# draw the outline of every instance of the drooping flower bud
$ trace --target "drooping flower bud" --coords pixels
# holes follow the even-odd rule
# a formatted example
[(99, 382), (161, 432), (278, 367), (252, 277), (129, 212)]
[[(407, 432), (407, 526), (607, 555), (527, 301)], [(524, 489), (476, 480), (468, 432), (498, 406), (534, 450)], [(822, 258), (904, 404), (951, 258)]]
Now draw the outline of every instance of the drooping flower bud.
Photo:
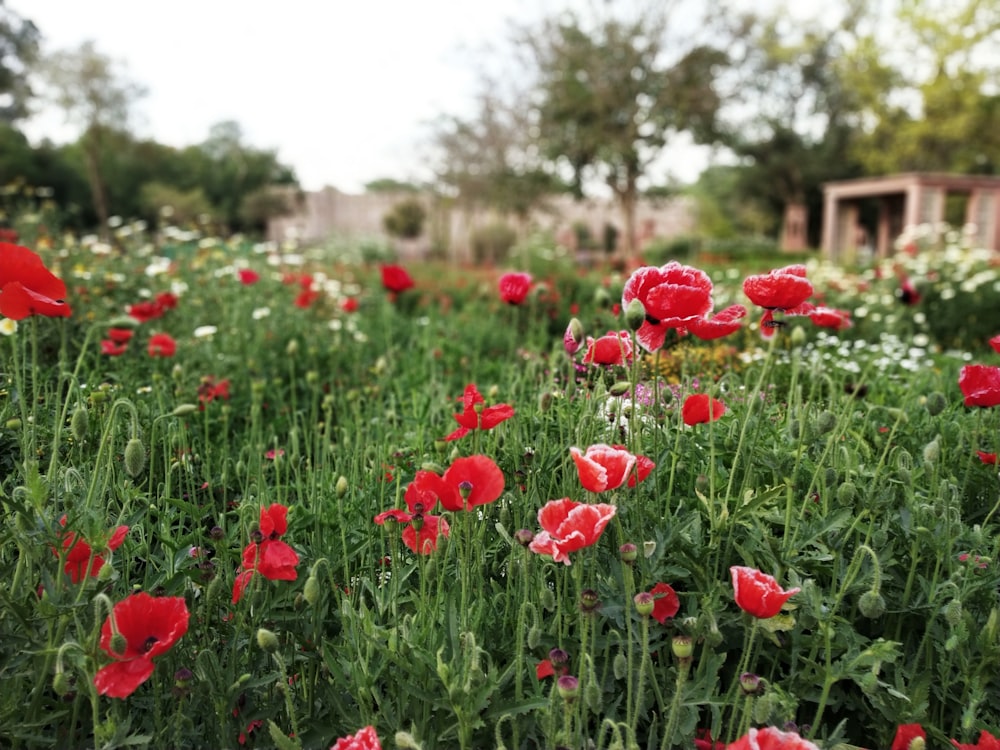
[(633, 298), (625, 307), (624, 314), (626, 325), (630, 330), (635, 331), (639, 329), (646, 320), (646, 310), (641, 300), (637, 298)]
[(863, 594), (858, 601), (858, 606), (859, 610), (864, 617), (871, 619), (876, 619), (882, 616), (886, 610), (886, 602), (879, 592), (875, 589), (871, 589)]
[(261, 649), (269, 653), (276, 653), (280, 646), (278, 638), (275, 633), (264, 628), (259, 628), (256, 634), (257, 643)]
[(81, 442), (86, 438), (89, 431), (89, 418), (87, 409), (81, 403), (74, 411), (71, 417), (70, 424), (71, 434), (76, 441)]
[(127, 443), (124, 452), (124, 465), (126, 471), (132, 479), (137, 477), (144, 471), (146, 458), (145, 449), (140, 439), (136, 437), (132, 437)]

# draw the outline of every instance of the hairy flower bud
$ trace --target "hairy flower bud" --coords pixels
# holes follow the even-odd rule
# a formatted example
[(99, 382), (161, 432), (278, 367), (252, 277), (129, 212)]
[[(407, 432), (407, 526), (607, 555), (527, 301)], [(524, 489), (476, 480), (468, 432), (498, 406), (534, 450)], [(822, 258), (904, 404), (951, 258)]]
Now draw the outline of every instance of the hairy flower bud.
[(303, 596), (306, 602), (314, 606), (319, 600), (321, 595), (321, 590), (319, 582), (315, 575), (310, 575), (305, 582), (303, 590)]
[(579, 681), (577, 677), (569, 675), (565, 675), (558, 678), (557, 685), (557, 689), (561, 697), (567, 701), (573, 701), (578, 696), (579, 690)]
[(81, 442), (87, 437), (89, 430), (89, 417), (87, 409), (83, 405), (79, 405), (74, 411), (71, 417), (70, 424), (71, 434), (76, 441)]
[(126, 472), (133, 478), (138, 477), (143, 471), (145, 467), (146, 457), (145, 449), (140, 439), (136, 437), (132, 437), (127, 443), (124, 452), (124, 464)]
[(633, 597), (636, 610), (640, 616), (647, 617), (652, 615), (655, 605), (655, 600), (652, 594), (648, 592), (640, 592)]
[(926, 401), (925, 407), (931, 416), (938, 416), (947, 406), (947, 399), (943, 393), (936, 391), (929, 394)]
[(624, 315), (626, 325), (630, 330), (635, 331), (639, 329), (646, 320), (646, 311), (644, 305), (638, 298), (634, 298), (625, 306)]
[(817, 434), (822, 435), (829, 433), (836, 427), (837, 422), (837, 418), (835, 414), (828, 410), (823, 410), (818, 416), (815, 423), (815, 426)]
[(259, 628), (256, 633), (256, 637), (258, 645), (261, 649), (269, 653), (276, 653), (280, 646), (278, 638), (274, 632), (264, 628)]
[(923, 458), (926, 463), (931, 464), (937, 463), (940, 460), (941, 450), (940, 442), (937, 436), (932, 441), (926, 444), (923, 449)]
[(183, 417), (198, 411), (198, 406), (191, 403), (184, 403), (176, 406), (173, 410), (170, 415), (174, 417)]
[(876, 589), (872, 589), (862, 594), (858, 601), (858, 606), (862, 615), (870, 619), (876, 619), (882, 616), (886, 610), (886, 601)]
[(840, 504), (845, 506), (852, 505), (856, 500), (858, 492), (856, 485), (850, 481), (845, 481), (837, 488), (837, 499)]
[(958, 599), (951, 599), (945, 606), (943, 610), (945, 620), (951, 627), (955, 627), (961, 622), (963, 610), (962, 602)]

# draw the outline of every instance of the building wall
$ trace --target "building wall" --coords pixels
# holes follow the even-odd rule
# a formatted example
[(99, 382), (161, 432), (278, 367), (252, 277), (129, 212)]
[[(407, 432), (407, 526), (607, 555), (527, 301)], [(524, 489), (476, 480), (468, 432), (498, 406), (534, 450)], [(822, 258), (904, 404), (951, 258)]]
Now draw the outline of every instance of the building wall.
[[(304, 194), (299, 213), (270, 220), (268, 227), (268, 238), (277, 241), (292, 238), (307, 242), (321, 242), (333, 236), (388, 237), (383, 227), (383, 218), (398, 202), (415, 196), (408, 193), (379, 193), (349, 194), (327, 186), (323, 190)], [(528, 225), (552, 232), (558, 242), (577, 251), (575, 225), (584, 224), (599, 247), (602, 243), (606, 223), (616, 227), (622, 242), (624, 225), (618, 205), (611, 200), (589, 199), (577, 202), (568, 196), (555, 196), (528, 218)], [(668, 199), (644, 200), (639, 203), (636, 214), (636, 228), (640, 247), (656, 238), (669, 238), (693, 232), (697, 223), (694, 202), (684, 197)], [(430, 195), (417, 195), (425, 204), (429, 212), (443, 212), (427, 222), (443, 228), (448, 255), (458, 261), (471, 258), (470, 239), (476, 229), (503, 219), (488, 211), (469, 212), (456, 207), (443, 209), (432, 204)], [(432, 239), (425, 230), (425, 236), (407, 246), (408, 253), (419, 257), (430, 250)]]

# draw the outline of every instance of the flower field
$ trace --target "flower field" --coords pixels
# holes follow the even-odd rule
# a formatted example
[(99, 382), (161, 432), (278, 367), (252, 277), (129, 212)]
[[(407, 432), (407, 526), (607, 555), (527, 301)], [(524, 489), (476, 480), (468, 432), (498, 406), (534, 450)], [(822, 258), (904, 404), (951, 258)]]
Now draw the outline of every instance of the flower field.
[(115, 247), (72, 237), (0, 243), (0, 729), (0, 747), (325, 748), (836, 748), (996, 747), (1000, 728), (1000, 482), (1000, 265), (996, 256), (963, 246), (962, 235), (921, 228), (902, 238), (897, 257), (849, 273), (811, 261), (737, 270), (694, 259), (626, 271), (582, 270), (542, 241), (527, 242), (501, 270), (400, 263), (345, 247), (312, 249), (144, 231), (120, 232)]

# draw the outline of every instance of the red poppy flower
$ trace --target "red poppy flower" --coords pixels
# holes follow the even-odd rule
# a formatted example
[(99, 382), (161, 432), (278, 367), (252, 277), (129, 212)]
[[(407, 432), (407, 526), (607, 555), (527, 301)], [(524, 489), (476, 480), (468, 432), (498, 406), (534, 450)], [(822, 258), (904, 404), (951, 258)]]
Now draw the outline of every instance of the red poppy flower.
[(434, 495), (445, 509), (450, 511), (469, 510), (473, 507), (493, 502), (499, 498), (503, 491), (505, 483), (502, 471), (493, 460), (484, 455), (475, 455), (457, 458), (441, 477), (433, 472), (424, 470), (418, 471), (411, 486), (418, 492), (428, 492)]
[(987, 341), (993, 349), (998, 353), (1000, 353), (1000, 334), (998, 334)]
[(699, 318), (688, 322), (683, 328), (688, 332), (703, 340), (714, 340), (732, 334), (742, 327), (742, 320), (747, 314), (746, 308), (742, 305), (735, 304), (728, 307), (711, 317)]
[(119, 344), (112, 340), (108, 339), (105, 339), (100, 342), (101, 352), (103, 355), (112, 356), (119, 356), (125, 353), (128, 349), (127, 345), (123, 343)]
[(734, 598), (739, 607), (758, 619), (766, 619), (777, 615), (786, 601), (801, 590), (797, 587), (786, 591), (782, 589), (773, 577), (753, 568), (742, 566), (732, 566), (730, 570), (734, 589)]
[(819, 750), (818, 746), (793, 731), (783, 731), (773, 727), (766, 727), (762, 728), (751, 728), (747, 734), (726, 746), (726, 750)]
[(341, 304), (341, 309), (346, 313), (352, 313), (358, 311), (359, 303), (356, 297), (348, 297), (343, 300)]
[(240, 283), (247, 286), (255, 284), (260, 280), (260, 274), (253, 270), (244, 268), (237, 271), (237, 272)]
[(453, 415), (460, 427), (444, 438), (445, 442), (459, 439), (475, 429), (489, 430), (514, 415), (514, 408), (507, 404), (499, 404), (485, 408), (481, 406), (485, 401), (474, 384), (468, 384), (465, 389), (462, 399), (463, 403), (463, 413)]
[(800, 264), (773, 270), (765, 274), (749, 276), (743, 282), (744, 293), (754, 304), (767, 309), (789, 310), (795, 308), (807, 300), (813, 293), (813, 287), (806, 277), (806, 267)]
[(630, 302), (637, 299), (641, 302), (645, 311), (645, 319), (637, 332), (637, 339), (648, 352), (662, 348), (668, 329), (684, 329), (690, 324), (707, 316), (712, 310), (712, 283), (707, 274), (701, 270), (672, 261), (661, 267), (644, 267), (637, 270), (630, 276), (623, 290), (622, 307), (627, 308)]
[(625, 449), (604, 444), (596, 444), (587, 448), (585, 453), (574, 447), (569, 448), (570, 453), (576, 466), (581, 484), (588, 491), (597, 493), (615, 489), (623, 485), (636, 464), (636, 456)]
[(619, 332), (611, 332), (597, 339), (587, 338), (587, 350), (583, 359), (583, 363), (612, 366), (611, 365), (625, 366), (633, 361), (633, 352), (630, 331), (621, 331)]
[(294, 301), (295, 306), (302, 309), (308, 309), (316, 300), (321, 294), (317, 291), (308, 289), (304, 289), (299, 292)]
[[(656, 466), (652, 460), (645, 456), (640, 454), (635, 455), (636, 461), (634, 471), (629, 472), (627, 484), (628, 487), (634, 487), (640, 482), (646, 479)], [(626, 450), (626, 447), (622, 445), (615, 445), (611, 447), (619, 449)]]
[(66, 294), (66, 284), (46, 267), (40, 257), (30, 249), (6, 242), (0, 242), (0, 314), (13, 320), (20, 320), (36, 314), (48, 317), (70, 317), (72, 310), (64, 300)]
[(580, 503), (567, 498), (550, 501), (538, 511), (538, 519), (543, 531), (535, 535), (529, 547), (533, 552), (552, 556), (554, 561), (570, 565), (569, 554), (593, 544), (599, 539), (606, 526), (616, 512), (616, 506), (607, 504), (592, 504)]
[(890, 750), (909, 750), (913, 740), (919, 738), (926, 741), (926, 732), (919, 723), (912, 723), (910, 724), (898, 725), (892, 745)]
[(203, 411), (206, 404), (210, 403), (216, 399), (228, 400), (230, 396), (229, 390), (230, 382), (229, 378), (216, 381), (213, 375), (202, 376), (197, 392), (199, 404), (199, 409)]
[(387, 264), (381, 266), (381, 272), (382, 284), (387, 291), (398, 294), (410, 289), (414, 286), (414, 281), (406, 270), (402, 267), (398, 265)]
[(501, 276), (498, 283), (500, 296), (503, 302), (513, 305), (519, 305), (523, 303), (527, 296), (531, 288), (532, 278), (530, 274), (526, 273), (506, 273)]
[(908, 306), (918, 305), (921, 300), (921, 296), (912, 281), (903, 275), (900, 279), (900, 286), (898, 292), (898, 296), (901, 302)]
[(676, 615), (680, 608), (680, 600), (674, 589), (668, 584), (660, 582), (656, 584), (650, 592), (654, 598), (654, 606), (652, 615), (656, 620), (662, 624), (668, 619), (672, 618)]
[(374, 727), (370, 726), (366, 726), (353, 735), (338, 739), (331, 747), (330, 750), (381, 750), (381, 745)]
[(270, 580), (296, 580), (297, 574), (296, 567), (299, 561), (297, 553), (287, 544), (279, 539), (287, 530), (287, 506), (276, 503), (260, 510), (259, 532), (263, 541), (250, 543), (244, 550), (242, 558), (242, 571), (237, 577), (234, 583), (232, 603), (238, 603), (254, 573), (258, 573)]
[[(87, 577), (96, 577), (106, 562), (102, 553), (96, 553), (91, 545), (75, 532), (69, 531), (62, 536), (62, 547), (66, 552), (64, 572), (69, 575), (72, 582), (77, 583)], [(102, 550), (115, 551), (122, 545), (129, 530), (128, 526), (123, 525), (115, 528), (106, 543), (99, 547)], [(60, 525), (65, 527), (67, 518), (64, 514), (60, 520)], [(53, 553), (58, 555), (58, 551), (53, 548)]]
[(692, 394), (686, 398), (682, 407), (682, 417), (685, 424), (689, 426), (702, 423), (707, 423), (719, 419), (726, 411), (725, 405), (720, 401), (711, 397), (707, 394)]
[(555, 668), (550, 659), (545, 659), (540, 661), (536, 665), (536, 679), (541, 680), (555, 675)]
[(961, 368), (959, 379), (959, 386), (965, 397), (964, 402), (966, 406), (990, 407), (1000, 405), (1000, 367), (983, 365), (966, 365)]
[(436, 550), (439, 536), (450, 536), (450, 528), (446, 519), (439, 516), (421, 513), (411, 514), (401, 510), (393, 509), (377, 515), (374, 519), (375, 524), (383, 525), (386, 520), (394, 520), (398, 522), (408, 524), (403, 530), (402, 539), (408, 548), (418, 554), (430, 554)]
[(161, 292), (155, 296), (154, 301), (157, 306), (163, 311), (171, 310), (176, 308), (178, 303), (178, 296), (170, 292)]
[(981, 451), (977, 451), (977, 454), (982, 463), (987, 464), (993, 465), (997, 464), (997, 453), (992, 453)]
[(127, 328), (110, 328), (107, 332), (108, 339), (117, 344), (124, 344), (129, 342), (134, 334), (134, 330)]
[(727, 746), (723, 742), (714, 740), (711, 734), (711, 730), (706, 728), (701, 728), (696, 731), (694, 742), (695, 750), (725, 750)]
[(176, 341), (169, 335), (165, 333), (157, 333), (150, 337), (148, 344), (148, 352), (150, 357), (172, 357), (176, 352)]
[(101, 668), (94, 677), (94, 684), (100, 694), (115, 698), (126, 698), (151, 676), (154, 669), (153, 659), (169, 650), (188, 630), (189, 613), (183, 597), (153, 597), (143, 591), (129, 596), (114, 606), (111, 614), (104, 622), (101, 630), (100, 647), (115, 661)]
[(155, 302), (151, 301), (143, 301), (126, 307), (127, 314), (140, 323), (145, 323), (151, 320), (161, 317), (164, 313), (164, 308)]
[(959, 750), (1000, 750), (1000, 738), (995, 737), (988, 731), (982, 729), (978, 741), (974, 744), (966, 744), (960, 743), (951, 738), (951, 743)]
[(849, 311), (824, 307), (820, 306), (812, 309), (807, 314), (811, 321), (816, 325), (821, 327), (832, 328), (836, 330), (843, 330), (852, 326), (851, 315)]

